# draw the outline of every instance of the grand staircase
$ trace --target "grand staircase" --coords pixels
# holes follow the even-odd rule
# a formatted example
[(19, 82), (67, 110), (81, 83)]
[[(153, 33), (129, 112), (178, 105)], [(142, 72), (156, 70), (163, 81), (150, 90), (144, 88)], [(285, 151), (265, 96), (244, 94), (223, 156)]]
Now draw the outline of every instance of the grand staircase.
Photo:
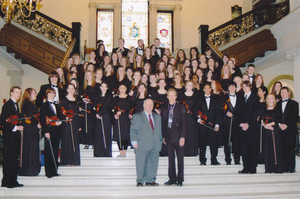
[(183, 187), (171, 186), (164, 186), (163, 183), (168, 180), (168, 164), (167, 157), (160, 157), (159, 164), (157, 182), (161, 185), (157, 187), (136, 187), (135, 157), (132, 149), (129, 149), (126, 158), (117, 158), (118, 153), (116, 144), (113, 144), (113, 158), (94, 158), (92, 149), (86, 150), (81, 145), (81, 166), (73, 167), (59, 167), (59, 172), (62, 176), (49, 179), (45, 177), (43, 166), (39, 176), (35, 177), (19, 177), (19, 182), (24, 184), (24, 187), (12, 189), (4, 188), (0, 188), (0, 198), (13, 199), (17, 198), (24, 199), (28, 198), (33, 199), (42, 199), (53, 198), (57, 199), (102, 198), (121, 198), (125, 199), (142, 198), (228, 198), (232, 199), (245, 198), (251, 199), (256, 198), (272, 199), (277, 198), (300, 198), (300, 158), (297, 156), (297, 172), (292, 174), (264, 174), (264, 165), (259, 165), (257, 174), (248, 175), (238, 174), (237, 172), (242, 169), (241, 165), (225, 165), (223, 149), (219, 149), (218, 159), (222, 164), (218, 166), (211, 166), (209, 160), (209, 149), (207, 153), (208, 161), (206, 166), (200, 166), (198, 157), (185, 157), (185, 181)]

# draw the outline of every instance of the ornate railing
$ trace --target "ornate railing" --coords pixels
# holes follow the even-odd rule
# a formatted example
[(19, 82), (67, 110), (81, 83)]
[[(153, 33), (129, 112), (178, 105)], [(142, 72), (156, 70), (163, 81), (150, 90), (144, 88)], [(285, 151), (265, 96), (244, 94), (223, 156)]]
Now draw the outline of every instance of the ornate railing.
[(269, 5), (246, 13), (241, 16), (230, 21), (208, 32), (208, 39), (212, 44), (218, 48), (231, 42), (247, 34), (252, 31), (257, 29), (262, 26), (268, 24), (274, 24), (288, 14), (290, 10), (289, 7), (289, 1), (287, 0), (279, 4)]
[(72, 40), (72, 29), (49, 17), (37, 11), (34, 13), (35, 17), (25, 18), (20, 12), (16, 12), (15, 17), (12, 19), (16, 22), (43, 36), (53, 41), (58, 44), (68, 48)]

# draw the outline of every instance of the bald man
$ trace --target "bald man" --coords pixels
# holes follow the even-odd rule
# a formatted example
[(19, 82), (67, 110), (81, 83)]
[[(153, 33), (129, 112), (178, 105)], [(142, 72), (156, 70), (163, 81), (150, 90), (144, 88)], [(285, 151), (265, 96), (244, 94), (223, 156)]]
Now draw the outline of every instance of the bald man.
[(152, 112), (154, 105), (152, 99), (146, 99), (143, 105), (144, 111), (133, 115), (131, 123), (130, 132), (130, 136), (131, 142), (135, 152), (136, 158), (137, 186), (140, 187), (145, 184), (151, 186), (158, 186), (159, 184), (155, 182), (157, 173), (159, 158), (159, 153), (161, 149), (162, 145), (161, 119), (160, 115), (156, 114)]

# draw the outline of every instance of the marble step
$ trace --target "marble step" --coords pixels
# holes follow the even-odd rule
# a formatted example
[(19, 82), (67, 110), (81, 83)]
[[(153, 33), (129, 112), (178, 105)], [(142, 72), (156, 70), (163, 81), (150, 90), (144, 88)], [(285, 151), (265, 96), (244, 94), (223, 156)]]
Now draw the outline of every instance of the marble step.
[(50, 196), (54, 197), (62, 195), (72, 197), (72, 196), (83, 197), (97, 196), (102, 198), (127, 196), (133, 198), (143, 198), (148, 197), (157, 198), (164, 197), (173, 198), (210, 196), (235, 195), (269, 194), (293, 193), (300, 194), (299, 188), (300, 182), (298, 181), (290, 181), (292, 182), (264, 183), (242, 184), (238, 183), (226, 185), (189, 185), (187, 182), (183, 187), (171, 186), (143, 187), (135, 187), (134, 185), (126, 186), (127, 185), (119, 186), (114, 186), (108, 185), (104, 186), (86, 185), (68, 185), (62, 186), (52, 185), (28, 186), (16, 189), (0, 189), (0, 197), (3, 196)]
[[(42, 175), (34, 177), (19, 177), (19, 182), (28, 185), (32, 186), (54, 184), (63, 186), (67, 184), (70, 185), (100, 185), (98, 186), (106, 185), (110, 185), (114, 186), (116, 185), (121, 186), (125, 184), (130, 186), (135, 185), (136, 181), (136, 176), (134, 175), (126, 176), (126, 179), (122, 176), (95, 175), (65, 175), (58, 177), (49, 179)], [(186, 184), (191, 185), (218, 185), (223, 184), (225, 185), (239, 183), (244, 183), (248, 184), (255, 183), (268, 183), (289, 182), (293, 181), (294, 182), (298, 181), (300, 177), (299, 173), (295, 174), (263, 174), (249, 175), (233, 174), (211, 175), (207, 174), (199, 175), (185, 175)], [(157, 182), (163, 183), (168, 180), (167, 174), (163, 175), (157, 175)]]

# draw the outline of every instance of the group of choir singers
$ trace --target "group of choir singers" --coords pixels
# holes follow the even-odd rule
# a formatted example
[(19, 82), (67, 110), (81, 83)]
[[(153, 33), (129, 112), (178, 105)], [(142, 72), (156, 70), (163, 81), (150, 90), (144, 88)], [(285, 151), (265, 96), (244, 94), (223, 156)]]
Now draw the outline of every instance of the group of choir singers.
[[(84, 149), (93, 148), (94, 157), (112, 157), (112, 141), (117, 142), (120, 153), (117, 157), (126, 157), (126, 152), (130, 145), (130, 121), (133, 114), (143, 111), (143, 101), (150, 97), (154, 102), (154, 114), (160, 114), (161, 106), (168, 106), (167, 90), (173, 87), (177, 92), (177, 102), (185, 105), (187, 118), (184, 156), (195, 156), (199, 155), (200, 165), (206, 165), (206, 146), (210, 147), (211, 165), (219, 165), (217, 158), (219, 146), (224, 146), (225, 160), (227, 165), (234, 164), (239, 165), (241, 156), (244, 168), (238, 173), (256, 173), (257, 163), (265, 164), (265, 173), (295, 172), (295, 149), (298, 114), (298, 103), (289, 98), (290, 90), (279, 82), (275, 83), (271, 92), (264, 86), (263, 76), (255, 73), (255, 66), (251, 64), (247, 66), (247, 73), (242, 74), (240, 68), (235, 67), (236, 60), (226, 55), (221, 58), (216, 57), (208, 47), (202, 56), (196, 47), (191, 47), (189, 59), (182, 49), (178, 50), (176, 57), (171, 57), (169, 49), (161, 48), (159, 39), (155, 39), (154, 45), (144, 48), (143, 40), (138, 40), (138, 48), (128, 49), (124, 47), (125, 41), (120, 37), (118, 47), (114, 49), (110, 57), (105, 50), (105, 45), (101, 42), (96, 49), (89, 54), (89, 61), (81, 64), (80, 56), (76, 54), (69, 58), (65, 68), (59, 68), (49, 74), (49, 84), (42, 85), (39, 92), (32, 88), (26, 89), (23, 94), (20, 113), (18, 103), (21, 98), (21, 90), (17, 86), (11, 89), (11, 98), (2, 106), (1, 123), (3, 127), (4, 157), (2, 187), (17, 187), (16, 174), (23, 176), (35, 176), (40, 174), (40, 153), (39, 149), (40, 129), (45, 140), (45, 175), (50, 178), (59, 175), (57, 171), (58, 165), (75, 166), (80, 164), (80, 144), (85, 144)], [(22, 123), (14, 124), (6, 119), (16, 114)], [(167, 151), (164, 144), (159, 156), (167, 156)], [(59, 149), (61, 149), (59, 162)]]

